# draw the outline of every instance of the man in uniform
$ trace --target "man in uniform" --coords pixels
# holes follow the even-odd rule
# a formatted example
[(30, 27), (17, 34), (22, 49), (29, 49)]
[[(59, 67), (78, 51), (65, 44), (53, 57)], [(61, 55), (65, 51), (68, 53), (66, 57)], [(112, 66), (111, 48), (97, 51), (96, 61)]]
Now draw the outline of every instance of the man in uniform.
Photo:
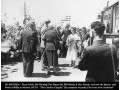
[(52, 22), (50, 20), (46, 20), (48, 21), (44, 21), (46, 22), (42, 24), (44, 25), (41, 26), (41, 38), (40, 47), (41, 53), (41, 57), (42, 61), (41, 59), (42, 63), (42, 70), (48, 69), (47, 68), (48, 64), (46, 56), (45, 47), (44, 43), (45, 43), (43, 39), (44, 36), (46, 31), (48, 30), (49, 24)]
[(36, 52), (36, 47), (37, 39), (37, 35), (35, 34), (37, 34), (34, 27), (35, 23), (31, 22), (27, 24), (24, 31), (21, 33), (20, 48), (22, 49), (22, 53), (23, 65), (23, 72), (25, 77), (29, 77), (32, 76), (33, 68), (33, 67), (35, 56), (34, 56)]
[(57, 47), (59, 42), (59, 38), (56, 31), (55, 32), (55, 28), (52, 26), (48, 27), (50, 28), (45, 32), (45, 35), (43, 39), (45, 42), (45, 50), (48, 63), (48, 74), (50, 74), (51, 67), (53, 67), (53, 72), (56, 72), (57, 63), (56, 62), (58, 61), (56, 61), (58, 58), (57, 52), (58, 48), (59, 47)]

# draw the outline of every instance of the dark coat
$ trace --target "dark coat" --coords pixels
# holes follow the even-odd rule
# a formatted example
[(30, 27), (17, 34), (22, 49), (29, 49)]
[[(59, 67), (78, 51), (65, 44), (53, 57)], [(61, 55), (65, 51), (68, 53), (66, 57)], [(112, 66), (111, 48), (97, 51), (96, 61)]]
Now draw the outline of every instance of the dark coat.
[(22, 50), (22, 52), (27, 53), (32, 53), (36, 52), (37, 38), (37, 32), (35, 31), (30, 30), (26, 30), (21, 33), (21, 38), (20, 43), (21, 41), (20, 45)]
[(66, 30), (62, 32), (63, 38), (62, 37), (63, 42), (67, 42), (66, 41), (68, 37), (71, 33), (71, 31), (70, 30)]
[(37, 32), (37, 51), (40, 52), (41, 48), (40, 49), (41, 39), (41, 34), (40, 33), (42, 32), (38, 31)]
[(51, 29), (50, 29), (46, 31), (44, 36), (43, 39), (45, 42), (45, 51), (47, 59), (48, 65), (49, 68), (48, 69), (49, 71), (50, 66), (54, 66), (54, 67), (58, 65), (58, 57), (57, 52), (59, 43), (59, 39), (60, 40), (57, 32), (55, 31), (57, 30)]
[(113, 69), (114, 65), (113, 67), (113, 62), (111, 54), (111, 49), (112, 47), (113, 58), (114, 56), (114, 60), (115, 70), (117, 67), (117, 59), (116, 48), (113, 46), (111, 46), (107, 44), (105, 44), (103, 40), (96, 40), (98, 41), (94, 41), (92, 46), (87, 47), (84, 51), (83, 53), (81, 62), (79, 64), (79, 69), (83, 70), (87, 70), (88, 72), (86, 78), (87, 79), (93, 79), (97, 82), (109, 82), (114, 81), (114, 73), (115, 71)]
[(45, 42), (45, 49), (48, 50), (57, 50), (57, 47), (59, 42), (59, 38), (56, 31), (54, 30), (49, 30), (47, 31), (46, 31), (44, 36), (43, 39)]
[(23, 71), (25, 77), (28, 77), (32, 75), (34, 63), (34, 57), (35, 59), (34, 53), (36, 53), (37, 49), (36, 51), (37, 47), (36, 49), (37, 41), (37, 32), (36, 31), (28, 30), (24, 30), (21, 34), (20, 45), (21, 50), (22, 48), (22, 53), (23, 65), (23, 69), (24, 73)]

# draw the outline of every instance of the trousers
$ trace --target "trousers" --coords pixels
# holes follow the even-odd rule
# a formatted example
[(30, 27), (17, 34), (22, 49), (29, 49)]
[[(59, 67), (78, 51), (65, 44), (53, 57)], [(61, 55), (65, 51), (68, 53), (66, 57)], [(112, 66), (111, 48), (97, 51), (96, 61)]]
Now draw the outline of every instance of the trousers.
[(57, 51), (55, 50), (46, 50), (46, 54), (48, 63), (48, 67), (52, 66), (55, 67), (58, 65), (58, 58)]
[(24, 76), (27, 76), (25, 77), (30, 76), (31, 76), (33, 71), (34, 61), (34, 55), (30, 53), (22, 53), (23, 63), (23, 70)]

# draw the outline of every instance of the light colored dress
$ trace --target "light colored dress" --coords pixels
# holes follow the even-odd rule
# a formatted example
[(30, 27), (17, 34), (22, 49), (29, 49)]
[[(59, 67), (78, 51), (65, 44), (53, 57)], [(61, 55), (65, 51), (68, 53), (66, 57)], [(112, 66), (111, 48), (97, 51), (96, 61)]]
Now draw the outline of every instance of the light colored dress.
[(66, 60), (71, 61), (73, 60), (74, 61), (78, 60), (77, 59), (77, 54), (79, 50), (79, 46), (80, 38), (77, 34), (70, 34), (67, 39), (67, 43), (66, 41), (68, 47), (67, 56), (66, 55)]

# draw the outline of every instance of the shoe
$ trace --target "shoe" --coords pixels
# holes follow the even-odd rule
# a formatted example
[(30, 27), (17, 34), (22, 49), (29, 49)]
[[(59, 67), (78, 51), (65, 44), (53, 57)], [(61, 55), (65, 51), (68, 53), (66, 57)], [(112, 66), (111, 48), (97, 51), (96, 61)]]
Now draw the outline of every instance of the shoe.
[(57, 72), (53, 72), (54, 75), (57, 76), (58, 76), (58, 73)]
[(45, 71), (47, 69), (43, 68), (42, 71)]
[(24, 75), (24, 77), (32, 77), (32, 74), (28, 75)]
[(78, 68), (78, 66), (74, 66), (74, 68)]
[(56, 71), (60, 71), (61, 69), (58, 67), (56, 67)]

